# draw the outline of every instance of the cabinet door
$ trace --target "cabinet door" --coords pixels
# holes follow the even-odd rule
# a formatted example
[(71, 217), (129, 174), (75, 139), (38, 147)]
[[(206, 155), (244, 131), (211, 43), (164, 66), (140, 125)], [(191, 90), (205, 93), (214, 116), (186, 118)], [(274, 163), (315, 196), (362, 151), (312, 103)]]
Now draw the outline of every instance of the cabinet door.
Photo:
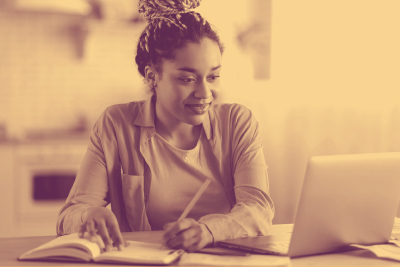
[(15, 150), (13, 145), (9, 144), (0, 144), (0, 209), (0, 238), (5, 237), (9, 237), (13, 236), (14, 231), (13, 220), (14, 216), (15, 204), (13, 192), (14, 192), (14, 158)]

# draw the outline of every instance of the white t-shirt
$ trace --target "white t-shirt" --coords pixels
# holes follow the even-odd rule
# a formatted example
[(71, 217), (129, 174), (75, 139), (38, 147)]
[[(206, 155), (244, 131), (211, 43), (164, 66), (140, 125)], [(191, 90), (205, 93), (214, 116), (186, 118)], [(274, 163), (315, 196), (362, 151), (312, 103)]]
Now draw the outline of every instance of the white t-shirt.
[(221, 180), (218, 168), (218, 162), (213, 159), (212, 149), (208, 143), (205, 134), (202, 132), (195, 148), (190, 150), (182, 150), (171, 145), (166, 140), (156, 133), (154, 137), (149, 140), (150, 156), (150, 161), (146, 163), (150, 166), (151, 180), (149, 196), (146, 206), (146, 211), (152, 230), (162, 230), (164, 224), (175, 221), (178, 219), (190, 201), (207, 178), (211, 179), (211, 182), (191, 211), (186, 217), (197, 220), (206, 214), (228, 214), (231, 210), (231, 206)]

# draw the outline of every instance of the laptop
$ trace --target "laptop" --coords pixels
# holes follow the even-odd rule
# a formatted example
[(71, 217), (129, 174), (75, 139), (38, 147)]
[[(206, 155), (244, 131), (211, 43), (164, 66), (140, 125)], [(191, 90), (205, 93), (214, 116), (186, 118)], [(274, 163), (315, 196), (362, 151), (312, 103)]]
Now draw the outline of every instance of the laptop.
[(251, 237), (232, 239), (218, 242), (217, 245), (221, 247), (238, 249), (254, 253), (284, 255), (294, 257), (335, 252), (343, 250), (351, 244), (367, 245), (388, 243), (390, 237), (400, 200), (400, 152), (322, 156), (314, 156), (309, 159), (295, 216), (292, 234)]

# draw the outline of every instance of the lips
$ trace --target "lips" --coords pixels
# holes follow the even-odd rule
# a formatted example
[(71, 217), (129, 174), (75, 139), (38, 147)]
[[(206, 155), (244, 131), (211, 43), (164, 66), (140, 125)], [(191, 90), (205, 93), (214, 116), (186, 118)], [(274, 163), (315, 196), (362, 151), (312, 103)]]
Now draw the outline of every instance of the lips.
[(210, 105), (210, 103), (206, 104), (186, 104), (186, 105), (192, 112), (196, 114), (201, 115), (207, 112)]

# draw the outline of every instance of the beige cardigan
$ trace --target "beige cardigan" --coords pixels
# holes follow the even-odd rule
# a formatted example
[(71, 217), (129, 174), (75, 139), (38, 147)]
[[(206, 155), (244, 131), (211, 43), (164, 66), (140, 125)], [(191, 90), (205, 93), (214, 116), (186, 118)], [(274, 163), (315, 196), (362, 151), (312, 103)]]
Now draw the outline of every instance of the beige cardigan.
[[(62, 235), (77, 232), (79, 226), (82, 222), (82, 212), (90, 206), (105, 206), (111, 203), (111, 208), (118, 221), (121, 231), (136, 231), (151, 230), (146, 214), (145, 206), (149, 191), (148, 169), (145, 158), (149, 157), (148, 140), (155, 135), (154, 118), (154, 100), (151, 96), (147, 100), (116, 105), (107, 108), (96, 123), (90, 135), (90, 142), (77, 177), (64, 206), (60, 211), (57, 223), (57, 234)], [(216, 104), (211, 107), (203, 123), (204, 130), (213, 150), (215, 160), (219, 162), (219, 169), (224, 186), (232, 207), (231, 213), (225, 214), (210, 214), (200, 218), (199, 222), (205, 223), (213, 235), (215, 241), (246, 236), (267, 235), (275, 212), (273, 201), (269, 195), (268, 176), (260, 138), (258, 124), (251, 112), (243, 106), (236, 104)]]

